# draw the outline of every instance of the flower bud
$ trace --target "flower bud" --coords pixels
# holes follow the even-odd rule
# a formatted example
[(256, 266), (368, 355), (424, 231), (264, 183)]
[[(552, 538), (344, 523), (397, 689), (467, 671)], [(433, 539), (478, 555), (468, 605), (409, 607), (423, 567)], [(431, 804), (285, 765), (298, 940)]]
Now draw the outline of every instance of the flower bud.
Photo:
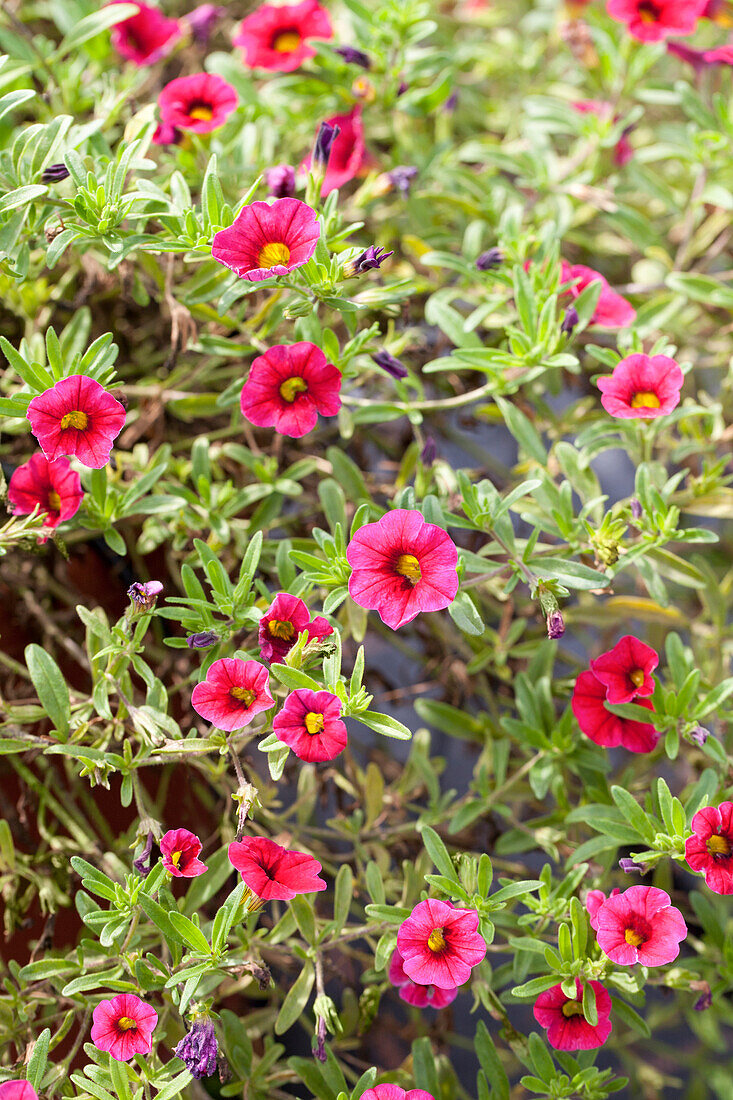
[(183, 1061), (186, 1067), (193, 1077), (199, 1080), (212, 1075), (216, 1072), (217, 1064), (218, 1047), (213, 1024), (210, 1019), (202, 1018), (193, 1023), (187, 1035), (179, 1042), (174, 1051), (175, 1055)]
[(371, 357), (378, 366), (397, 379), (402, 379), (408, 376), (408, 372), (401, 361), (386, 351), (381, 351), (371, 355)]
[(643, 876), (643, 875), (647, 874), (650, 869), (646, 864), (637, 862), (632, 859), (627, 857), (628, 858), (623, 858), (618, 861), (619, 868), (626, 874), (632, 874), (636, 873)]
[(504, 262), (504, 256), (500, 248), (494, 247), (480, 254), (475, 263), (476, 268), (481, 271), (489, 270), (499, 266)]
[(567, 335), (573, 334), (572, 333), (579, 322), (579, 316), (576, 309), (571, 305), (566, 311), (560, 327), (561, 332)]
[(202, 44), (207, 44), (216, 22), (226, 15), (226, 8), (220, 7), (210, 3), (205, 3), (192, 10), (182, 21), (187, 25), (194, 40)]
[(141, 611), (147, 611), (152, 609), (155, 605), (157, 597), (163, 590), (163, 586), (161, 582), (157, 581), (151, 581), (147, 582), (134, 582), (126, 592), (132, 601), (135, 609)]
[(556, 640), (562, 637), (565, 632), (565, 626), (562, 613), (557, 609), (550, 612), (547, 617), (547, 630), (548, 638), (552, 640)]
[(371, 69), (371, 61), (368, 55), (362, 51), (354, 47), (346, 45), (335, 48), (335, 52), (342, 57), (347, 64), (355, 64), (367, 70)]
[(293, 197), (295, 194), (295, 171), (292, 166), (285, 164), (281, 164), (268, 169), (265, 173), (265, 177), (270, 197), (278, 198)]
[(315, 141), (312, 158), (312, 165), (315, 170), (325, 172), (328, 166), (334, 142), (341, 131), (339, 126), (323, 121), (320, 125)]
[(342, 271), (343, 277), (352, 277), (362, 273), (370, 269), (378, 269), (385, 260), (393, 255), (393, 251), (386, 253), (383, 248), (372, 245), (353, 259), (344, 264)]
[(204, 631), (187, 636), (186, 642), (189, 648), (200, 649), (207, 648), (216, 644), (219, 640), (219, 636), (216, 632), (210, 631)]
[(431, 466), (434, 462), (437, 456), (437, 447), (435, 441), (432, 436), (427, 436), (420, 458), (424, 466)]
[(388, 172), (387, 176), (394, 187), (404, 195), (409, 193), (413, 180), (418, 172), (417, 167), (411, 166), (399, 166)]
[(65, 164), (61, 163), (57, 163), (48, 166), (41, 172), (41, 182), (45, 184), (62, 181), (69, 177), (70, 173)]
[(704, 727), (697, 725), (689, 732), (689, 737), (700, 746), (704, 745), (710, 735), (710, 731)]

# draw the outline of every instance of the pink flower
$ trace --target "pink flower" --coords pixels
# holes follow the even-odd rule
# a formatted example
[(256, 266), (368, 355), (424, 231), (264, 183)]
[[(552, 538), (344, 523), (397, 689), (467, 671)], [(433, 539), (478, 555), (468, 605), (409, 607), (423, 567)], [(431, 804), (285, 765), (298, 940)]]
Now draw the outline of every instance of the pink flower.
[(633, 418), (651, 419), (670, 413), (680, 403), (680, 391), (685, 379), (676, 361), (664, 355), (652, 356), (638, 353), (629, 356), (618, 363), (610, 376), (604, 376), (598, 379), (598, 387), (602, 394), (601, 403), (608, 413), (614, 417), (626, 419)]
[(402, 956), (396, 948), (390, 962), (388, 974), (389, 980), (398, 990), (400, 998), (410, 1005), (421, 1008), (430, 1007), (437, 1009), (441, 1009), (454, 1001), (458, 992), (457, 987), (446, 989), (441, 989), (433, 985), (421, 985), (416, 983), (405, 973)]
[(691, 825), (694, 834), (686, 840), (685, 855), (691, 870), (704, 873), (706, 885), (715, 893), (723, 895), (733, 894), (733, 802), (724, 801), (717, 807), (706, 807), (694, 814)]
[(202, 848), (202, 843), (196, 835), (184, 828), (179, 828), (165, 833), (160, 842), (160, 848), (164, 867), (174, 877), (192, 878), (201, 875), (209, 868), (197, 858)]
[(313, 255), (321, 232), (315, 211), (300, 200), (293, 198), (281, 198), (271, 203), (257, 201), (243, 208), (231, 226), (216, 233), (212, 243), (212, 257), (235, 272), (240, 277), (250, 281), (258, 281), (287, 274), (308, 261)]
[(583, 984), (576, 978), (576, 997), (572, 999), (565, 996), (560, 983), (539, 994), (534, 1006), (535, 1019), (548, 1033), (548, 1042), (554, 1049), (569, 1051), (596, 1049), (606, 1041), (612, 1030), (610, 1019), (611, 999), (607, 991), (599, 982), (591, 981), (591, 986), (595, 992), (598, 1021), (594, 1027), (585, 1019), (582, 1008)]
[(119, 1061), (129, 1061), (135, 1053), (148, 1054), (152, 1051), (152, 1033), (156, 1026), (158, 1018), (157, 1012), (134, 994), (124, 993), (99, 1003), (94, 1010), (91, 1037), (93, 1043), (100, 1050), (109, 1052), (113, 1058)]
[(27, 1080), (16, 1080), (14, 1081), (6, 1081), (0, 1085), (0, 1100), (39, 1100), (37, 1093)]
[(398, 509), (387, 513), (378, 522), (365, 525), (355, 532), (347, 548), (347, 559), (352, 568), (348, 586), (351, 598), (361, 607), (377, 611), (385, 624), (395, 630), (414, 619), (418, 613), (444, 609), (454, 600), (458, 589), (457, 562), (457, 548), (447, 533), (436, 525), (426, 522), (417, 510)]
[(84, 496), (79, 476), (72, 468), (68, 458), (63, 457), (51, 462), (41, 453), (35, 453), (29, 460), (14, 471), (8, 485), (7, 496), (15, 514), (29, 514), (37, 507), (46, 514), (45, 526), (56, 528), (62, 521), (73, 517), (78, 511)]
[(607, 10), (609, 15), (618, 22), (626, 23), (631, 34), (640, 41), (651, 42), (659, 41), (672, 35), (688, 35), (692, 34), (707, 5), (707, 0), (607, 0)]
[(41, 394), (33, 398), (28, 406), (27, 415), (31, 428), (47, 459), (54, 460), (66, 455), (75, 455), (83, 465), (93, 468), (102, 468), (109, 460), (113, 442), (125, 424), (125, 408), (96, 381), (86, 376), (74, 375), (63, 379)]
[(595, 918), (597, 939), (600, 948), (617, 965), (632, 965), (638, 962), (646, 966), (659, 966), (673, 961), (679, 955), (679, 944), (687, 935), (687, 927), (680, 911), (672, 906), (670, 896), (660, 888), (639, 885), (631, 887), (617, 896), (608, 898), (598, 910)]
[(606, 700), (613, 705), (629, 703), (638, 696), (650, 696), (654, 690), (654, 680), (652, 674), (659, 662), (659, 656), (655, 650), (632, 635), (624, 635), (611, 650), (604, 653), (589, 664), (593, 674), (606, 688)]
[(420, 1089), (413, 1089), (406, 1091), (399, 1086), (386, 1083), (377, 1085), (363, 1093), (360, 1100), (434, 1100), (433, 1096), (424, 1090)]
[(318, 875), (322, 868), (318, 861), (305, 853), (287, 850), (269, 839), (260, 837), (246, 837), (230, 844), (228, 850), (230, 863), (238, 870), (249, 889), (263, 901), (276, 900), (290, 900), (298, 894), (309, 893), (326, 889), (328, 884)]
[(307, 630), (308, 641), (319, 640), (334, 633), (333, 629), (324, 617), (318, 615), (312, 622), (306, 604), (300, 599), (287, 593), (278, 593), (259, 623), (259, 641), (262, 659), (272, 664), (283, 663), (285, 657), (296, 643), (300, 634)]
[[(571, 703), (571, 707), (582, 732), (596, 744), (607, 747), (622, 746), (631, 752), (642, 753), (654, 751), (660, 735), (653, 725), (618, 717), (605, 708), (607, 688), (596, 677), (592, 671), (584, 671), (577, 678)], [(653, 705), (644, 698), (634, 699), (635, 704), (653, 711)]]
[(307, 689), (296, 689), (288, 697), (273, 722), (273, 729), (279, 740), (290, 747), (298, 758), (310, 762), (331, 760), (341, 753), (347, 744), (347, 728), (340, 718), (341, 702), (338, 697), (327, 691), (314, 691)]
[(722, 64), (733, 65), (733, 45), (727, 45), (706, 51), (702, 55), (705, 62), (709, 64)]
[(269, 691), (269, 674), (264, 666), (253, 660), (246, 661), (241, 659), (222, 658), (212, 663), (205, 679), (194, 687), (191, 700), (193, 708), (205, 719), (211, 722), (219, 729), (230, 732), (246, 726), (255, 715), (270, 708), (275, 703)]
[(333, 32), (328, 12), (315, 0), (304, 0), (300, 3), (279, 5), (263, 4), (244, 19), (234, 40), (234, 44), (243, 50), (245, 63), (251, 67), (286, 72), (294, 71), (307, 59), (315, 55), (315, 50), (306, 43), (309, 38), (331, 39)]
[(327, 362), (325, 355), (321, 349), (309, 342), (301, 342), (290, 345), (276, 345), (253, 361), (248, 378), (241, 391), (240, 404), (242, 413), (250, 423), (263, 427), (273, 427), (278, 433), (299, 439), (316, 426), (319, 414), (323, 416), (336, 416), (341, 406), (340, 391), (342, 376), (335, 366)]
[(417, 984), (436, 986), (441, 989), (452, 989), (464, 984), (470, 976), (471, 969), (483, 960), (486, 953), (486, 943), (478, 931), (479, 915), (476, 910), (456, 908), (451, 904), (435, 899), (428, 899), (417, 904), (408, 918), (403, 922), (398, 931), (397, 948), (402, 957), (404, 973)]
[(583, 265), (572, 265), (563, 260), (562, 265), (561, 284), (571, 282), (575, 283), (565, 291), (575, 300), (585, 288), (594, 283), (601, 282), (602, 288), (592, 319), (593, 324), (611, 328), (623, 328), (633, 324), (637, 313), (627, 300), (612, 290), (604, 276), (590, 268)]
[[(589, 915), (589, 922), (592, 929), (597, 930), (597, 914), (600, 908), (607, 899), (604, 892), (596, 889), (588, 892), (585, 902), (587, 911)], [(620, 888), (614, 888), (609, 895), (609, 897), (614, 897), (621, 893)]]
[[(138, 13), (117, 23), (112, 30), (112, 44), (121, 56), (139, 66), (153, 64), (168, 54), (181, 36), (182, 32), (178, 20), (166, 18), (157, 7), (153, 7), (138, 0), (134, 0), (138, 7)], [(127, 0), (111, 0), (112, 4), (127, 2)]]
[(236, 108), (238, 100), (237, 94), (233, 87), (216, 74), (200, 73), (175, 79), (165, 85), (158, 98), (158, 104), (163, 125), (189, 130), (198, 133), (206, 133), (219, 128)]
[[(325, 177), (322, 186), (321, 195), (325, 197), (333, 190), (341, 188), (344, 184), (366, 173), (373, 164), (373, 160), (367, 152), (364, 141), (361, 108), (357, 105), (347, 114), (334, 116), (326, 120), (329, 125), (338, 126), (340, 130), (332, 145)], [(308, 155), (300, 166), (301, 172), (310, 172), (312, 156)]]

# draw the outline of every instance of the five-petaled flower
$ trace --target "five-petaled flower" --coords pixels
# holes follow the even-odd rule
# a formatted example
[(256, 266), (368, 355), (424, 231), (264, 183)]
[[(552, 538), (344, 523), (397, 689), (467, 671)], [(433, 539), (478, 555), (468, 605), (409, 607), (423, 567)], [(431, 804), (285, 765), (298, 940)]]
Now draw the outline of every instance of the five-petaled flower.
[(638, 696), (650, 696), (654, 690), (653, 673), (659, 662), (658, 653), (651, 647), (632, 635), (624, 635), (613, 648), (590, 662), (590, 668), (593, 674), (606, 688), (606, 700), (613, 705), (628, 703)]
[(631, 887), (618, 895), (610, 897), (599, 907), (594, 918), (597, 941), (602, 951), (617, 965), (632, 965), (638, 962), (646, 966), (659, 966), (673, 961), (679, 954), (679, 944), (687, 935), (687, 927), (680, 911), (672, 905), (669, 895), (659, 888), (639, 885)]
[(164, 834), (160, 841), (160, 849), (164, 868), (174, 877), (190, 878), (200, 876), (209, 868), (197, 858), (202, 848), (202, 843), (196, 835), (184, 828), (170, 830)]
[(334, 365), (328, 362), (323, 351), (314, 344), (305, 341), (289, 345), (275, 345), (253, 361), (248, 378), (241, 392), (240, 405), (242, 413), (249, 422), (261, 427), (273, 427), (278, 433), (299, 439), (316, 426), (319, 414), (328, 417), (337, 415), (341, 406), (340, 392), (342, 375)]
[[(338, 127), (339, 131), (330, 148), (326, 171), (320, 194), (325, 197), (333, 190), (340, 188), (346, 183), (366, 173), (374, 162), (366, 149), (363, 133), (363, 125), (360, 108), (356, 106), (347, 114), (334, 116), (325, 121), (327, 126)], [(301, 171), (306, 172), (310, 171), (313, 158), (309, 155), (300, 166)]]
[(256, 661), (236, 658), (222, 658), (212, 663), (204, 680), (194, 687), (191, 700), (193, 707), (201, 717), (211, 722), (219, 729), (229, 732), (245, 727), (257, 714), (270, 708), (275, 704), (269, 690), (269, 671)]
[(418, 1008), (431, 1007), (437, 1009), (441, 1009), (452, 1003), (456, 998), (458, 991), (457, 987), (442, 989), (432, 985), (422, 985), (412, 980), (404, 971), (404, 961), (399, 951), (395, 949), (390, 962), (388, 973), (389, 981), (398, 989), (399, 997), (408, 1004)]
[(561, 272), (561, 284), (571, 284), (562, 292), (576, 299), (590, 284), (601, 283), (601, 292), (591, 322), (595, 325), (612, 328), (621, 328), (630, 326), (636, 318), (636, 312), (629, 302), (612, 289), (603, 275), (589, 267), (580, 264), (572, 265), (563, 260)]
[(56, 528), (63, 521), (73, 517), (79, 509), (84, 495), (78, 473), (72, 469), (68, 458), (63, 457), (50, 461), (41, 453), (35, 453), (27, 462), (16, 468), (8, 484), (7, 497), (15, 514), (30, 514), (36, 508), (46, 514), (45, 526)]
[(289, 197), (275, 200), (272, 204), (259, 200), (244, 207), (231, 226), (216, 233), (212, 242), (212, 257), (223, 265), (230, 268), (240, 277), (253, 282), (287, 274), (308, 261), (314, 254), (321, 230), (315, 211), (301, 200)]
[(27, 418), (45, 456), (51, 461), (66, 455), (75, 455), (84, 466), (101, 469), (109, 460), (113, 442), (124, 425), (126, 416), (124, 407), (96, 381), (84, 375), (73, 375), (59, 381), (53, 387), (34, 397), (28, 405)]
[[(158, 7), (151, 6), (138, 0), (132, 0), (138, 5), (138, 12), (114, 25), (111, 34), (112, 44), (121, 56), (139, 66), (153, 64), (168, 54), (183, 34), (179, 21), (165, 17)], [(128, 2), (126, 0), (111, 0), (111, 5)]]
[(612, 18), (627, 25), (630, 33), (640, 41), (651, 42), (659, 41), (673, 35), (685, 36), (693, 33), (698, 20), (705, 10), (708, 0), (607, 0), (607, 11)]
[[(660, 734), (652, 724), (616, 716), (606, 708), (607, 688), (591, 671), (584, 671), (577, 678), (571, 702), (572, 710), (583, 733), (596, 744), (606, 747), (622, 746), (629, 751), (639, 753), (651, 752), (657, 744)], [(634, 704), (653, 712), (653, 705), (645, 698), (634, 698)]]
[(434, 1096), (426, 1091), (421, 1089), (415, 1089), (405, 1090), (399, 1086), (389, 1083), (383, 1083), (375, 1086), (362, 1093), (360, 1100), (434, 1100)]
[(263, 4), (244, 19), (232, 42), (243, 51), (245, 63), (251, 67), (284, 72), (294, 71), (307, 59), (315, 55), (315, 50), (308, 43), (308, 39), (330, 39), (333, 33), (328, 11), (315, 0), (303, 0), (297, 4)]
[(693, 816), (691, 826), (694, 834), (685, 841), (685, 854), (689, 867), (694, 871), (704, 873), (706, 885), (714, 892), (723, 895), (733, 894), (733, 802), (725, 801), (717, 807), (706, 807), (700, 810)]
[(39, 1100), (38, 1095), (32, 1085), (26, 1080), (13, 1080), (4, 1082), (0, 1086), (0, 1100)]
[(273, 730), (280, 741), (289, 746), (298, 758), (310, 762), (331, 760), (341, 753), (347, 744), (347, 729), (340, 717), (342, 705), (337, 696), (325, 690), (296, 689), (287, 698), (273, 722)]
[(417, 904), (410, 915), (399, 927), (396, 947), (402, 956), (404, 973), (418, 984), (436, 986), (442, 989), (451, 989), (462, 985), (469, 979), (472, 968), (482, 961), (486, 953), (486, 943), (478, 931), (479, 915), (476, 910), (456, 908), (450, 903), (436, 899), (428, 899)]
[(650, 419), (669, 414), (680, 403), (680, 391), (684, 381), (683, 373), (675, 360), (663, 355), (650, 356), (640, 353), (635, 353), (620, 361), (610, 375), (599, 378), (597, 384), (602, 393), (601, 403), (607, 412), (614, 417), (624, 419)]
[(122, 993), (109, 1000), (102, 1000), (94, 1009), (91, 1037), (93, 1043), (100, 1050), (109, 1052), (113, 1058), (119, 1061), (129, 1061), (136, 1053), (149, 1054), (152, 1048), (152, 1033), (156, 1026), (158, 1018), (157, 1012), (134, 994)]
[(214, 74), (199, 73), (174, 79), (164, 86), (158, 98), (158, 103), (162, 124), (178, 129), (188, 130), (200, 134), (212, 131), (223, 125), (229, 115), (235, 110), (238, 100), (237, 94), (233, 87), (222, 78)]
[(230, 843), (228, 850), (230, 862), (240, 873), (249, 890), (263, 902), (274, 900), (290, 900), (297, 895), (326, 889), (327, 884), (319, 875), (322, 866), (314, 857), (302, 852), (289, 850), (266, 838), (260, 837), (246, 837), (241, 840)]
[(282, 663), (302, 632), (307, 631), (308, 641), (318, 640), (333, 634), (333, 628), (324, 617), (318, 616), (311, 621), (308, 609), (303, 600), (287, 593), (278, 593), (272, 603), (259, 622), (259, 638), (260, 652), (262, 659), (270, 663)]
[(348, 587), (352, 600), (363, 608), (377, 610), (384, 623), (392, 629), (396, 629), (411, 621), (421, 612), (444, 609), (452, 603), (458, 590), (457, 549), (449, 535), (441, 528), (425, 521), (419, 511), (406, 509), (398, 509), (387, 513), (378, 522), (365, 525), (356, 531), (347, 548), (347, 559), (352, 568)]
[(598, 1017), (597, 1025), (591, 1025), (584, 1017), (582, 1003), (584, 987), (580, 980), (575, 978), (576, 994), (574, 999), (566, 996), (560, 983), (538, 995), (533, 1011), (535, 1019), (547, 1032), (548, 1043), (555, 1049), (569, 1051), (594, 1049), (604, 1044), (613, 1029), (610, 1019), (611, 999), (605, 988), (597, 981), (589, 982), (595, 994)]

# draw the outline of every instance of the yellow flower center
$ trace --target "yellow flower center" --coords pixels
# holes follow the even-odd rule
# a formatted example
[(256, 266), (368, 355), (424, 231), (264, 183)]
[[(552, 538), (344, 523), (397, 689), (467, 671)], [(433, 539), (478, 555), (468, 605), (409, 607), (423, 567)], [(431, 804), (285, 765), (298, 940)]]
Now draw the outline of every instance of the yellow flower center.
[(286, 265), (290, 257), (290, 250), (287, 245), (281, 242), (268, 242), (260, 251), (258, 257), (258, 263), (260, 268), (267, 269), (271, 269), (277, 266)]
[(647, 391), (643, 391), (635, 393), (630, 403), (632, 408), (659, 408), (661, 403), (658, 397), (655, 393)]
[(316, 712), (309, 712), (305, 715), (304, 722), (308, 734), (315, 735), (323, 731), (324, 727), (324, 715)]
[(205, 104), (195, 104), (188, 113), (190, 119), (208, 121), (212, 119), (213, 115), (213, 109), (211, 105)]
[(230, 696), (239, 701), (243, 702), (248, 708), (256, 700), (256, 693), (252, 690), (241, 687), (233, 687), (230, 691)]
[(644, 0), (640, 5), (639, 3), (638, 12), (641, 22), (650, 23), (657, 21), (659, 14), (657, 7), (651, 0)]
[(124, 1016), (117, 1021), (118, 1028), (123, 1031), (136, 1030), (138, 1026), (136, 1020), (130, 1017)]
[(630, 679), (635, 686), (640, 687), (643, 685), (645, 677), (644, 671), (637, 668), (630, 673), (629, 676)]
[(48, 493), (48, 507), (53, 511), (60, 511), (61, 505), (61, 500), (59, 495), (56, 491), (52, 490)]
[(582, 1002), (577, 1000), (568, 1000), (562, 1007), (562, 1013), (567, 1019), (575, 1016), (582, 1016), (583, 1014)]
[(428, 948), (434, 953), (438, 953), (446, 948), (446, 943), (442, 928), (434, 928), (431, 932), (428, 939)]
[(180, 851), (176, 851), (171, 854), (170, 859), (171, 863), (178, 869), (181, 860), (182, 852)]
[(272, 48), (276, 51), (285, 53), (294, 51), (301, 45), (301, 36), (295, 31), (286, 31), (277, 35), (274, 40)]
[(713, 835), (707, 840), (706, 844), (709, 854), (716, 856), (731, 856), (731, 844), (727, 837), (719, 835)]
[(284, 640), (290, 640), (294, 634), (294, 628), (292, 622), (286, 621), (271, 620), (268, 624), (268, 629), (271, 636), (277, 638)]
[(82, 431), (86, 429), (88, 424), (88, 419), (87, 414), (80, 410), (74, 410), (65, 414), (61, 420), (61, 429), (66, 431), (69, 427)]
[(637, 948), (645, 942), (645, 940), (643, 936), (633, 928), (628, 928), (625, 932), (625, 939), (628, 944)]
[(414, 586), (420, 581), (422, 576), (419, 561), (415, 556), (408, 554), (401, 554), (398, 559), (395, 567), (398, 574), (405, 577)]
[(286, 379), (279, 387), (280, 394), (285, 401), (289, 403), (293, 403), (297, 395), (301, 393), (307, 392), (308, 388), (306, 381), (301, 377), (295, 376)]

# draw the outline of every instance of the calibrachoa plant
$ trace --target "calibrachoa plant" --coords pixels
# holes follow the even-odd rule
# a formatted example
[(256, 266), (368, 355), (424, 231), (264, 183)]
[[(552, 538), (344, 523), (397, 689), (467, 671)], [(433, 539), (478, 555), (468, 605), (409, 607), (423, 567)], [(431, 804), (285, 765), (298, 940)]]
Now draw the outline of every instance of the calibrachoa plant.
[(0, 13), (0, 454), (5, 515), (0, 522), (0, 887), (3, 903), (0, 1100), (164, 1100), (238, 1097), (250, 1100), (601, 1100), (613, 1096), (730, 1100), (733, 888), (733, 385), (731, 187), (733, 8), (724, 0), (341, 0), (222, 5), (182, 0), (7, 2)]

